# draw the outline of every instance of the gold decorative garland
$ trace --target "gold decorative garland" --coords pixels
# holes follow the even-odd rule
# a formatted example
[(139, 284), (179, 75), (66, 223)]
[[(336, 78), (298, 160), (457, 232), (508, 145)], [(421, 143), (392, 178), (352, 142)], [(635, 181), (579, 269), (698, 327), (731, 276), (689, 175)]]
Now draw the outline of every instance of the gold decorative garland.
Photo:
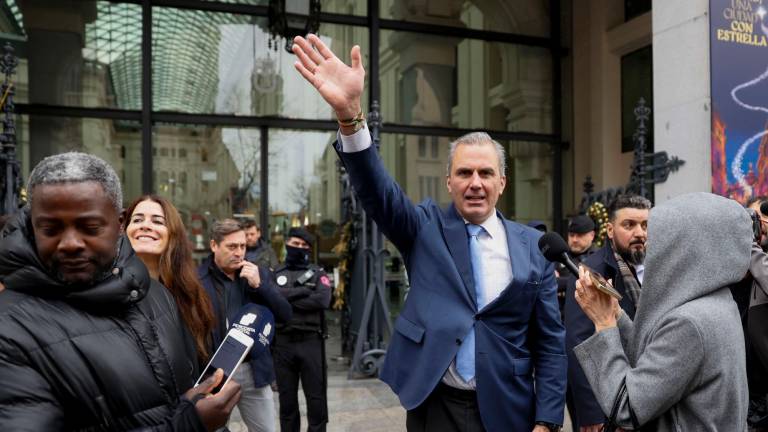
[(349, 221), (342, 228), (339, 242), (333, 247), (332, 251), (340, 257), (338, 268), (338, 275), (339, 279), (336, 287), (334, 291), (334, 296), (335, 300), (332, 309), (337, 310), (341, 310), (345, 303), (344, 297), (346, 289), (348, 272), (352, 257), (350, 247), (353, 223)]
[(608, 213), (604, 204), (600, 202), (595, 202), (588, 208), (587, 213), (588, 216), (593, 219), (596, 225), (596, 230), (597, 234), (594, 241), (594, 245), (599, 248), (603, 246), (606, 236), (606, 232), (607, 230), (606, 225), (608, 221)]

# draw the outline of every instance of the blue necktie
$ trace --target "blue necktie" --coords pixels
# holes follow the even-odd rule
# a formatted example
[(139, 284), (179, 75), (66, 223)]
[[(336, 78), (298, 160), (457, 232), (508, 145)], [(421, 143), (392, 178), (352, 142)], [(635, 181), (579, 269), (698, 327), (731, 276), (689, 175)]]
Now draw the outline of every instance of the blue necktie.
[[(478, 235), (484, 230), (482, 226), (471, 224), (466, 225), (469, 236), (469, 248), (474, 280), (474, 284), (478, 310), (482, 309), (485, 304), (485, 299), (481, 263), (481, 253)], [(475, 376), (475, 330), (473, 325), (460, 347), (456, 357), (456, 366), (459, 374), (467, 383)]]

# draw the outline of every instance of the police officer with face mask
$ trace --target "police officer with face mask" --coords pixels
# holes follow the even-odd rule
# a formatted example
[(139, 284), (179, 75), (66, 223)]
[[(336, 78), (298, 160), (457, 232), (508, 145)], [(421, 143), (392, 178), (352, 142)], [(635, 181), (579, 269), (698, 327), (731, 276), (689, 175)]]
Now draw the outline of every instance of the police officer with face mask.
[(298, 385), (300, 379), (307, 402), (308, 431), (325, 431), (328, 418), (326, 396), (326, 370), (324, 340), (325, 326), (323, 310), (329, 306), (331, 295), (331, 285), (328, 276), (320, 267), (310, 263), (310, 254), (313, 241), (313, 236), (303, 228), (291, 228), (288, 233), (286, 243), (286, 258), (284, 263), (275, 270), (276, 281), (280, 291), (292, 305), (293, 317), (288, 323), (277, 326), (277, 332), (273, 346), (273, 354), (280, 404), (280, 423), (282, 432), (300, 432), (300, 417), (298, 399)]

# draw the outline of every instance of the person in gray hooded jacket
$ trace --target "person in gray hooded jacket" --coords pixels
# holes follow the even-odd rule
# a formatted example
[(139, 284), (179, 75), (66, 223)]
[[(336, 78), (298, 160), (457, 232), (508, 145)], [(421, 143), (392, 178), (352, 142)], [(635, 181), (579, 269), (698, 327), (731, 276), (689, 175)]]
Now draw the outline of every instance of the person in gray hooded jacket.
[[(752, 239), (751, 220), (745, 210), (735, 201), (707, 193), (693, 193), (677, 197), (653, 209), (649, 217), (645, 278), (638, 309), (633, 323), (621, 310), (616, 300), (594, 289), (585, 271), (581, 269), (576, 294), (577, 302), (595, 325), (597, 333), (573, 349), (604, 412), (609, 415), (615, 403), (617, 407), (616, 423), (622, 428), (664, 431), (745, 431), (748, 400), (744, 340), (739, 313), (727, 286), (739, 282), (745, 275), (749, 265)], [(618, 397), (623, 384), (627, 389)]]

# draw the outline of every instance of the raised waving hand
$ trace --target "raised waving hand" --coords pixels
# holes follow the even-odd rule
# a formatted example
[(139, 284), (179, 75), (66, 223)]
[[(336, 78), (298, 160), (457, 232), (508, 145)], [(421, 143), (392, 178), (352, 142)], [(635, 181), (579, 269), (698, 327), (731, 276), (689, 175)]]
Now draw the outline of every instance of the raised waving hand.
[(360, 47), (356, 44), (351, 50), (351, 66), (344, 64), (315, 34), (309, 34), (306, 39), (300, 36), (294, 37), (293, 51), (299, 59), (294, 65), (304, 78), (315, 87), (323, 98), (334, 110), (339, 120), (346, 120), (357, 116), (361, 111), (361, 97), (364, 86), (365, 71), (361, 61)]

